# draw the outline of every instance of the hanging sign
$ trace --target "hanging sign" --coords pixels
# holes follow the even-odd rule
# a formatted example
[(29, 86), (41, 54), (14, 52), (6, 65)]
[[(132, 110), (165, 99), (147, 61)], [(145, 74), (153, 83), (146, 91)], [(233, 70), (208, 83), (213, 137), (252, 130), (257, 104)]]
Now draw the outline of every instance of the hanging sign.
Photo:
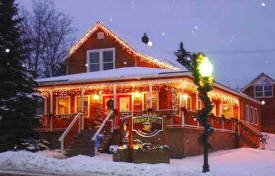
[(133, 117), (132, 119), (133, 123), (133, 131), (134, 131), (139, 135), (143, 137), (152, 137), (156, 135), (161, 131), (163, 131), (163, 120), (161, 117), (149, 116), (139, 116), (137, 117)]

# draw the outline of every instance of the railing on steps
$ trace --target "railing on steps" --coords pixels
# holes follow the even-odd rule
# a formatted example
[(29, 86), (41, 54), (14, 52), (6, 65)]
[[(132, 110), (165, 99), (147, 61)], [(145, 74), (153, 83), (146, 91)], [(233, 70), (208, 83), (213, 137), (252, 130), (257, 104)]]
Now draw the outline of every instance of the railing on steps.
[(264, 144), (266, 143), (267, 137), (267, 136), (263, 134), (258, 130), (254, 127), (245, 121), (244, 120), (240, 120), (238, 121), (240, 128), (240, 136), (244, 138), (250, 142), (251, 144), (255, 145), (256, 148), (263, 148), (264, 150)]
[[(96, 142), (97, 138), (97, 137), (108, 123), (107, 124), (108, 120), (110, 122), (112, 115), (113, 117), (114, 112), (113, 111), (109, 113), (104, 120), (100, 126), (97, 130), (95, 134), (93, 136), (91, 140), (91, 141)], [(111, 124), (110, 130), (109, 128), (110, 132), (113, 132), (113, 127), (114, 127), (113, 123), (115, 122), (111, 121), (110, 126)], [(97, 146), (94, 147), (95, 151), (95, 155), (97, 151)]]
[(68, 144), (69, 140), (71, 140), (74, 135), (79, 134), (84, 127), (83, 123), (84, 119), (83, 117), (83, 113), (77, 113), (69, 125), (63, 133), (59, 138), (58, 141), (60, 142), (61, 146), (61, 151), (63, 152), (65, 148)]

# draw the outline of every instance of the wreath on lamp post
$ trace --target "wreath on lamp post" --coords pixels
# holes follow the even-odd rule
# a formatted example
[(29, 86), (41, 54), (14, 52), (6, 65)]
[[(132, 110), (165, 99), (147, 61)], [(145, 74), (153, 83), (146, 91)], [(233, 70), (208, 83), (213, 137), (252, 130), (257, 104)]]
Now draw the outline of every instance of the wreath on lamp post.
[(203, 145), (204, 149), (204, 159), (203, 172), (208, 172), (209, 170), (208, 157), (208, 148), (210, 148), (211, 147), (208, 141), (208, 137), (212, 134), (213, 130), (213, 127), (209, 124), (208, 123), (208, 116), (211, 111), (212, 111), (213, 107), (213, 106), (209, 97), (208, 96), (208, 92), (212, 90), (213, 88), (213, 81), (214, 81), (212, 73), (213, 71), (213, 66), (209, 58), (207, 57), (202, 53), (194, 53), (188, 52), (183, 48), (183, 44), (181, 41), (179, 50), (176, 51), (175, 54), (177, 57), (177, 61), (191, 71), (193, 76), (193, 81), (197, 87), (197, 89), (199, 93), (199, 97), (203, 102), (205, 106), (202, 110), (199, 110), (198, 115), (198, 119), (200, 124), (204, 126), (204, 131), (200, 137), (198, 139), (199, 143)]

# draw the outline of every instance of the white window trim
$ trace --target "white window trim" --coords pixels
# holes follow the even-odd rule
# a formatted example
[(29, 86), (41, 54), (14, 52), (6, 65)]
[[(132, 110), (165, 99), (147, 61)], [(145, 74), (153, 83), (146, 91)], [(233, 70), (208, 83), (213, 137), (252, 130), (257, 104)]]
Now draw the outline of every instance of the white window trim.
[(69, 98), (69, 109), (68, 107), (69, 111), (69, 115), (71, 112), (71, 97), (69, 96), (59, 96), (61, 97), (56, 97), (56, 114), (59, 115), (64, 115), (62, 114), (57, 113), (59, 112), (58, 105), (58, 100), (62, 98)]
[[(264, 87), (266, 85), (262, 84), (255, 84), (254, 87), (254, 97), (257, 98), (272, 98), (273, 96), (273, 85), (271, 84), (272, 89), (271, 90), (272, 93), (271, 96), (265, 96), (265, 92)], [(261, 86), (263, 90), (263, 96), (257, 96), (256, 93), (256, 88), (257, 86)]]
[(99, 63), (100, 67), (99, 71), (103, 71), (103, 64), (104, 66), (103, 59), (103, 52), (106, 51), (113, 51), (113, 69), (115, 69), (115, 48), (106, 48), (102, 49), (99, 49), (87, 50), (87, 72), (90, 72), (90, 55), (88, 54), (95, 52), (99, 52)]
[[(83, 95), (83, 98), (87, 97), (88, 98), (87, 102), (88, 100), (88, 117), (90, 117), (90, 96), (89, 95), (85, 95), (84, 97)], [(81, 96), (75, 96), (74, 105), (74, 112), (77, 112), (77, 99), (78, 97), (81, 98)]]

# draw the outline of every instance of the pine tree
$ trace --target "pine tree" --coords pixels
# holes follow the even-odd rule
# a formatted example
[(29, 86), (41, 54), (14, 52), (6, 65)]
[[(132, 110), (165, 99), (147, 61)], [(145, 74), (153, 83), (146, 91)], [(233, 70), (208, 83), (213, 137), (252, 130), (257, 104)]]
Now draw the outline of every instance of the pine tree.
[(36, 100), (34, 86), (36, 85), (33, 79), (31, 72), (26, 69), (23, 64), (27, 57), (26, 51), (27, 41), (24, 41), (21, 36), (21, 31), (19, 24), (21, 20), (17, 15), (18, 10), (14, 0), (0, 0), (0, 152), (17, 148), (21, 150), (23, 146), (22, 143), (33, 139), (37, 139), (37, 134), (31, 129), (35, 121), (35, 114), (37, 101)]

